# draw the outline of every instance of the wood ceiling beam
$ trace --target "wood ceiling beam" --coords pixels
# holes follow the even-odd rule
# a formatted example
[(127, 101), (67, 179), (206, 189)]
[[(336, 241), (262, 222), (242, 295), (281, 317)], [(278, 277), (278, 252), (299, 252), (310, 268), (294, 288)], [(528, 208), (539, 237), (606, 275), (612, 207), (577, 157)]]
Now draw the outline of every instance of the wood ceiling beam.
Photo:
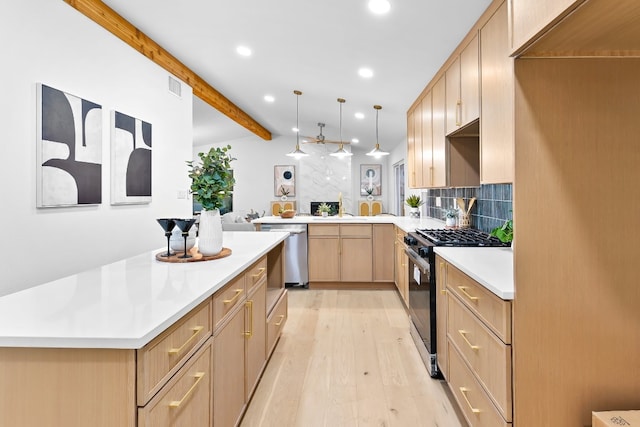
[(149, 59), (186, 83), (193, 88), (193, 94), (242, 126), (265, 140), (272, 140), (270, 132), (181, 62), (158, 44), (100, 0), (63, 0), (70, 5), (119, 38)]

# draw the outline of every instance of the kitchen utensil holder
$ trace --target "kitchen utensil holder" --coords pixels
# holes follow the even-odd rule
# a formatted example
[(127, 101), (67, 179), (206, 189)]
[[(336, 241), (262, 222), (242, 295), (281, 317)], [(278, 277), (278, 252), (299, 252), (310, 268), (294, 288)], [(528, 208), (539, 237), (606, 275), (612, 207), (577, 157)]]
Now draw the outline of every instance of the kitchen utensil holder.
[(470, 228), (471, 224), (470, 223), (470, 214), (462, 212), (460, 212), (458, 220), (458, 227), (461, 228)]

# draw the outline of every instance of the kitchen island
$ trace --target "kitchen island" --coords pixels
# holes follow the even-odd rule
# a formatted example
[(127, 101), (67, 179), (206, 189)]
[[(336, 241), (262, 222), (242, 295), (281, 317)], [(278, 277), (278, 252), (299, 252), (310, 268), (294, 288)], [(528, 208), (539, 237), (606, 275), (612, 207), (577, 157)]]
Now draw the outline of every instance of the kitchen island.
[[(226, 415), (228, 419), (239, 419), (286, 319), (286, 295), (283, 278), (283, 246), (288, 233), (224, 232), (224, 246), (232, 250), (231, 256), (210, 261), (182, 263), (166, 263), (156, 260), (155, 255), (160, 249), (5, 296), (0, 299), (0, 425), (25, 426), (154, 426), (180, 422), (195, 426), (211, 425), (215, 417)], [(216, 365), (235, 350), (233, 367)], [(211, 397), (219, 387), (220, 393), (227, 400), (217, 401)], [(229, 375), (241, 366), (240, 375)]]

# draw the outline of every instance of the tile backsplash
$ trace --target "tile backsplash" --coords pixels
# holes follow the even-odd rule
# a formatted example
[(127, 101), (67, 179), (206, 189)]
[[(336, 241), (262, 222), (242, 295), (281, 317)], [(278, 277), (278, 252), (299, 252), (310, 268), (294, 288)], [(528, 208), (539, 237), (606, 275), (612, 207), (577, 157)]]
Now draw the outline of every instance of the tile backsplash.
[[(512, 184), (491, 184), (478, 187), (467, 187), (440, 189), (428, 189), (421, 195), (426, 201), (424, 208), (424, 215), (438, 219), (444, 219), (445, 209), (457, 208), (456, 198), (463, 198), (467, 207), (471, 197), (476, 197), (476, 201), (471, 211), (471, 227), (487, 232), (501, 225), (508, 219), (512, 219)], [(437, 196), (441, 201), (441, 206), (437, 208), (436, 203)]]

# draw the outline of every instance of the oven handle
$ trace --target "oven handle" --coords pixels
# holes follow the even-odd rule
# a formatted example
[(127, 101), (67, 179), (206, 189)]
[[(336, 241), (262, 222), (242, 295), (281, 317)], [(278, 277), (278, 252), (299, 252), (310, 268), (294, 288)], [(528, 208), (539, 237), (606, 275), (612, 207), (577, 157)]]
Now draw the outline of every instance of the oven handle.
[(405, 248), (405, 253), (409, 258), (411, 262), (415, 265), (421, 270), (423, 274), (427, 274), (430, 270), (429, 263), (419, 256), (413, 249), (409, 248)]

